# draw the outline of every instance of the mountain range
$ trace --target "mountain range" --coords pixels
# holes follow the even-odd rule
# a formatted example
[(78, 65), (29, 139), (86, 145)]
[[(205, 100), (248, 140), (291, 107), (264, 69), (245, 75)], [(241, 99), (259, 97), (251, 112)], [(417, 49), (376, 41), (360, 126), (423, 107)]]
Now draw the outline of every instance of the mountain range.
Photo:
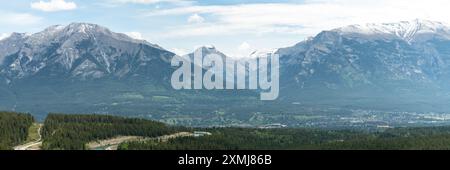
[[(168, 67), (171, 59), (174, 54), (156, 45), (143, 41), (133, 39), (123, 34), (114, 33), (103, 27), (94, 24), (74, 23), (67, 26), (53, 26), (48, 28), (41, 32), (30, 35), (15, 33), (0, 42), (0, 51), (1, 75), (5, 77), (7, 82), (13, 82), (16, 80), (38, 76), (74, 78), (85, 79), (110, 77), (123, 78), (138, 75), (143, 73), (148, 74), (155, 72), (161, 67)], [(147, 77), (159, 76), (157, 73)]]
[[(292, 90), (299, 89), (309, 89), (303, 91), (332, 90), (328, 93), (338, 93), (328, 97), (334, 97), (334, 100), (359, 99), (364, 98), (371, 99), (380, 98), (372, 103), (383, 103), (385, 98), (393, 97), (388, 105), (395, 105), (403, 102), (408, 103), (421, 102), (432, 103), (439, 98), (441, 102), (448, 101), (447, 97), (449, 88), (450, 72), (450, 28), (442, 23), (423, 20), (416, 20), (407, 22), (379, 24), (353, 25), (322, 32), (314, 37), (299, 43), (292, 47), (282, 48), (277, 51), (281, 56), (282, 73), (281, 77), (284, 81), (284, 85), (289, 86), (287, 92), (296, 95)], [(358, 102), (358, 100), (351, 100), (348, 104)], [(323, 96), (323, 91), (318, 95)]]
[[(0, 109), (28, 112), (43, 116), (49, 112), (79, 113), (83, 112), (128, 114), (155, 119), (162, 119), (171, 123), (181, 123), (171, 118), (196, 119), (208, 119), (215, 124), (223, 124), (224, 115), (236, 116), (238, 121), (232, 123), (241, 123), (249, 119), (256, 113), (284, 110), (288, 112), (301, 111), (304, 106), (321, 107), (333, 107), (416, 111), (420, 112), (437, 111), (442, 112), (450, 110), (447, 104), (450, 100), (450, 27), (442, 23), (424, 20), (416, 20), (395, 23), (354, 25), (321, 32), (317, 35), (290, 47), (264, 52), (256, 52), (251, 55), (275, 53), (280, 55), (280, 99), (269, 103), (258, 101), (258, 97), (252, 92), (228, 92), (224, 91), (210, 92), (200, 91), (178, 92), (170, 88), (170, 77), (175, 68), (171, 67), (170, 62), (175, 54), (159, 46), (146, 41), (133, 39), (124, 34), (115, 33), (104, 27), (86, 23), (75, 23), (65, 26), (52, 26), (41, 32), (30, 34), (14, 33), (0, 41), (0, 92), (5, 95), (0, 96)], [(204, 54), (216, 53), (225, 58), (230, 58), (213, 47), (200, 47)], [(200, 112), (205, 115), (195, 117)], [(241, 111), (243, 115), (237, 116)]]

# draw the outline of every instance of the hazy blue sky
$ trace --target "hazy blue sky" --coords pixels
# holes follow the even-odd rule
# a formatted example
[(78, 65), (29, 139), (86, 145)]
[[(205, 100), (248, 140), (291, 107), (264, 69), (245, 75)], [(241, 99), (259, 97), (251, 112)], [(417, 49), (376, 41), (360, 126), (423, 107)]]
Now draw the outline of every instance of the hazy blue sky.
[(375, 22), (393, 22), (416, 19), (417, 18), (448, 22), (450, 1), (446, 0), (291, 0), (274, 1), (270, 0), (113, 0), (20, 0), (10, 1), (2, 0), (0, 7), (0, 36), (4, 36), (12, 32), (26, 32), (33, 33), (55, 24), (67, 24), (73, 22), (88, 22), (105, 26), (116, 32), (123, 32), (159, 45), (167, 49), (180, 54), (190, 52), (195, 48), (204, 45), (213, 45), (228, 55), (237, 56), (244, 56), (254, 50), (276, 48), (290, 46), (324, 30), (347, 25)]

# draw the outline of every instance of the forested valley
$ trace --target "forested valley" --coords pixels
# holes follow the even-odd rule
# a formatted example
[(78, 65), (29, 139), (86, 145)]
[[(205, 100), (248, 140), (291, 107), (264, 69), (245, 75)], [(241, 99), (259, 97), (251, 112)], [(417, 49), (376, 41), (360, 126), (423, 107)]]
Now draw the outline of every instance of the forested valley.
[(426, 127), (424, 128), (402, 128), (390, 129), (378, 132), (369, 132), (345, 130), (340, 130), (336, 131), (332, 130), (294, 129), (262, 129), (232, 128), (202, 129), (213, 133), (209, 136), (197, 137), (177, 138), (163, 143), (155, 141), (135, 142), (127, 142), (120, 145), (119, 149), (126, 150), (450, 150), (450, 127)]
[[(279, 128), (273, 129), (229, 127), (213, 128), (193, 128), (172, 126), (156, 121), (134, 118), (128, 118), (105, 115), (83, 115), (49, 114), (39, 132), (42, 136), (42, 143), (39, 149), (50, 150), (88, 150), (87, 144), (94, 141), (106, 140), (122, 136), (136, 136), (146, 140), (135, 140), (118, 143), (116, 149), (123, 150), (317, 150), (430, 150), (450, 150), (450, 126), (435, 127), (396, 128), (382, 129), (378, 131), (309, 129), (301, 128)], [(29, 134), (29, 128), (34, 122), (34, 118), (29, 114), (5, 112), (0, 112), (0, 150), (9, 150), (18, 145), (24, 144)]]

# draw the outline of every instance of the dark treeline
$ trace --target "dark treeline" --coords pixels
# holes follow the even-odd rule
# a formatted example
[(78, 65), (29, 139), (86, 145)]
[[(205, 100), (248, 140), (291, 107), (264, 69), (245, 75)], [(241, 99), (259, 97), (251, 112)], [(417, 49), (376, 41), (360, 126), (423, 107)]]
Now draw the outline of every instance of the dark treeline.
[(5, 150), (12, 149), (13, 146), (18, 145), (25, 141), (28, 135), (28, 131), (30, 126), (34, 123), (34, 119), (31, 115), (27, 114), (23, 114), (8, 112), (0, 112), (0, 150)]
[(237, 128), (213, 128), (211, 129), (201, 129), (201, 131), (206, 131), (212, 133), (210, 136), (196, 137), (176, 138), (163, 143), (154, 141), (138, 142), (130, 142), (124, 143), (119, 146), (119, 149), (126, 150), (217, 150), (258, 150), (262, 149), (266, 150), (283, 149), (315, 149), (319, 145), (325, 144), (329, 142), (340, 140), (346, 140), (354, 138), (358, 138), (366, 134), (347, 131), (325, 131), (309, 129), (259, 129)]
[(351, 131), (334, 131), (301, 129), (248, 129), (234, 128), (212, 129), (206, 130), (213, 133), (211, 136), (182, 138), (173, 139), (164, 143), (154, 141), (140, 142), (130, 142), (121, 144), (118, 149), (127, 150), (209, 150), (213, 149), (224, 150), (272, 150), (276, 149), (287, 150), (309, 150), (313, 149), (336, 150), (434, 150), (446, 150), (450, 149), (450, 127), (439, 127), (435, 128), (408, 128), (392, 129), (382, 132), (371, 133)]
[(378, 150), (450, 150), (450, 127), (446, 126), (447, 127), (434, 127), (412, 128), (396, 128), (387, 130), (387, 131), (364, 136), (365, 137), (348, 140), (342, 142), (336, 143), (330, 143), (321, 147), (323, 149), (341, 149)]
[[(425, 127), (423, 128), (395, 128), (377, 132), (371, 132), (336, 130), (303, 129), (299, 128), (265, 129), (239, 128), (199, 128), (194, 130), (209, 132), (213, 134), (201, 137), (181, 137), (164, 141), (139, 141), (122, 143), (118, 148), (122, 150), (279, 150), (304, 150), (315, 149), (338, 150), (421, 150), (425, 149), (438, 150), (450, 150), (450, 127)], [(93, 141), (107, 139), (119, 136), (131, 136), (156, 137), (183, 131), (190, 131), (194, 129), (167, 126), (163, 123), (148, 120), (101, 115), (77, 115), (49, 114), (42, 129), (43, 143), (42, 149), (54, 149), (77, 150), (86, 149), (86, 144)], [(0, 149), (10, 149), (14, 146), (23, 143), (27, 138), (28, 130), (34, 121), (32, 115), (0, 112)]]
[(177, 128), (166, 126), (165, 124), (153, 121), (140, 119), (129, 118), (125, 118), (103, 115), (74, 115), (50, 114), (45, 121), (42, 131), (43, 139), (43, 149), (54, 149), (77, 150), (87, 149), (86, 148), (85, 144), (89, 142), (99, 140), (111, 138), (119, 136), (135, 136), (154, 137), (164, 135), (175, 132)]

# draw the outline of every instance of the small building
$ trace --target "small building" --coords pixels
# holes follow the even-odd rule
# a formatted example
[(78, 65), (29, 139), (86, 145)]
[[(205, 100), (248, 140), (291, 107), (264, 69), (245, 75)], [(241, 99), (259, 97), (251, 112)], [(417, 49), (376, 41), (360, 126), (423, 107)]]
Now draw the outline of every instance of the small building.
[(194, 131), (193, 135), (194, 137), (198, 137), (209, 136), (213, 134), (209, 132), (195, 131)]
[(259, 127), (259, 128), (264, 129), (274, 129), (281, 128), (285, 128), (288, 126), (283, 124), (277, 123), (273, 124), (270, 124)]

